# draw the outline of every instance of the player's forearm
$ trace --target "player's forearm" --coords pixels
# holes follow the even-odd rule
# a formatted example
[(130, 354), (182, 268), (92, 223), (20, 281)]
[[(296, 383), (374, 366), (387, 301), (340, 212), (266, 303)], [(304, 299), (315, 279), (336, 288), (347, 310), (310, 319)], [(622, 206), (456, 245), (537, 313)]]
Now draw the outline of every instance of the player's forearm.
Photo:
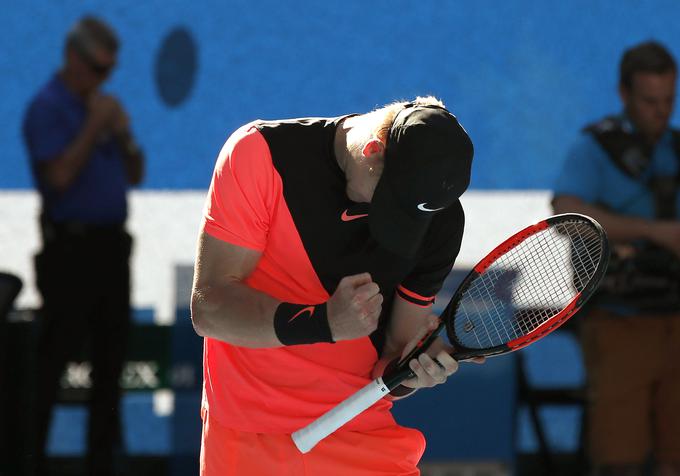
[(249, 287), (237, 281), (221, 286), (213, 286), (195, 287), (192, 296), (191, 311), (194, 328), (199, 335), (213, 338), (239, 346), (254, 348), (278, 347), (282, 345), (275, 333), (273, 322), (273, 317), (279, 302), (270, 296)]
[(394, 300), (392, 308), (392, 314), (386, 332), (385, 341), (381, 358), (391, 359), (401, 355), (405, 347), (426, 324), (431, 312), (429, 307), (425, 308), (411, 303), (397, 296)]
[(602, 207), (588, 203), (576, 197), (563, 195), (555, 197), (552, 202), (555, 213), (579, 213), (590, 216), (599, 222), (606, 231), (611, 240), (617, 242), (628, 242), (643, 239), (651, 239), (652, 230), (654, 226), (654, 222), (650, 220), (642, 218), (623, 215), (607, 211)]

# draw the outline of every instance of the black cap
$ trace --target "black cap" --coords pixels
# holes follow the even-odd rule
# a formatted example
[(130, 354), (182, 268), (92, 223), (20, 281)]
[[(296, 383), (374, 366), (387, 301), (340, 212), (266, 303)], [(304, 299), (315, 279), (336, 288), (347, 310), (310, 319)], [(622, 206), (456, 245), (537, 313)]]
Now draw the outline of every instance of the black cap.
[(397, 114), (390, 130), (385, 150), (384, 169), (373, 195), (370, 208), (369, 221), (372, 236), (384, 247), (401, 256), (412, 257), (417, 253), (431, 221), (438, 212), (454, 204), (468, 187), (473, 155), (473, 145), (466, 131), (452, 114), (442, 107), (430, 105), (418, 105), (411, 103)]

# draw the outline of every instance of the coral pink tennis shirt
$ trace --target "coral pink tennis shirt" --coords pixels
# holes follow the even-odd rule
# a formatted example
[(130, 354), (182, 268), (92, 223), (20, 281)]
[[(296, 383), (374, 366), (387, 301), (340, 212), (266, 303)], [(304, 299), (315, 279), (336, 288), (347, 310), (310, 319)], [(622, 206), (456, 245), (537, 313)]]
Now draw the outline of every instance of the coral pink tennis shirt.
[[(203, 228), (206, 233), (222, 241), (261, 252), (261, 257), (255, 269), (244, 283), (281, 301), (303, 304), (318, 304), (326, 301), (344, 276), (369, 272), (385, 297), (379, 328), (370, 336), (348, 341), (256, 349), (242, 347), (205, 337), (204, 359), (203, 409), (224, 426), (242, 431), (261, 433), (290, 433), (307, 424), (368, 383), (384, 341), (384, 335), (395, 295), (424, 307), (430, 304), (452, 266), (460, 247), (464, 215), (459, 204), (436, 215), (418, 257), (407, 259), (391, 254), (371, 238), (366, 218), (370, 212), (370, 204), (351, 202), (345, 194), (346, 180), (334, 156), (333, 143), (336, 127), (344, 117), (326, 119), (316, 118), (270, 122), (258, 121), (240, 128), (227, 140), (218, 157), (204, 212)], [(345, 426), (342, 430), (368, 430), (394, 425), (389, 401), (382, 400)]]

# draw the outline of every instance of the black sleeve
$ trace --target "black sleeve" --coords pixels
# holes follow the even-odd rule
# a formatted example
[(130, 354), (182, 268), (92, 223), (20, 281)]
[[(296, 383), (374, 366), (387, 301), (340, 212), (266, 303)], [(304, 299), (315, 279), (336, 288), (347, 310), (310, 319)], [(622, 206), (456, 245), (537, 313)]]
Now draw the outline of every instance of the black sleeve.
[(438, 214), (433, 220), (425, 237), (419, 262), (397, 289), (398, 294), (403, 298), (417, 305), (427, 306), (434, 302), (434, 296), (438, 293), (451, 270), (460, 250), (464, 227), (464, 212), (459, 200), (452, 206)]

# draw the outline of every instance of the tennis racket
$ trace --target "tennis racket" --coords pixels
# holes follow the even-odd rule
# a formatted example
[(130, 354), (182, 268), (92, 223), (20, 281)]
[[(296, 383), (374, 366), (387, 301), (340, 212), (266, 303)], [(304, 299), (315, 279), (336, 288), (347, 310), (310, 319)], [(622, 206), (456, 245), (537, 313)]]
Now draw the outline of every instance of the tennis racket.
[(461, 283), (440, 317), (440, 326), (427, 336), (405, 357), (390, 364), (384, 374), (308, 425), (291, 435), (300, 452), (307, 453), (321, 440), (371, 406), (406, 380), (415, 376), (407, 364), (427, 349), (444, 327), (448, 338), (455, 351), (451, 354), (457, 361), (466, 361), (475, 357), (500, 355), (520, 349), (543, 337), (563, 324), (581, 308), (596, 289), (603, 277), (609, 260), (609, 248), (606, 234), (600, 225), (590, 217), (577, 214), (564, 214), (550, 217), (518, 232), (499, 245), (477, 264)]

